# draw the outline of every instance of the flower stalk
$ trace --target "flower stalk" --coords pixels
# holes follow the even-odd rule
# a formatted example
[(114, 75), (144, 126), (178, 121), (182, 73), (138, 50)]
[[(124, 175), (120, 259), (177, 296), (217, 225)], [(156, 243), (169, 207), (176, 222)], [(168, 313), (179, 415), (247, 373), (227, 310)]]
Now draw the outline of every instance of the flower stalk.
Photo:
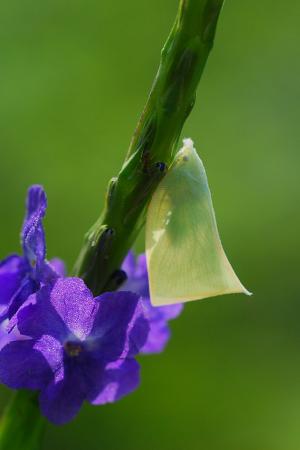
[[(74, 269), (74, 275), (81, 277), (95, 296), (104, 291), (117, 289), (123, 279), (119, 267), (144, 223), (145, 209), (150, 198), (173, 159), (182, 128), (195, 103), (196, 89), (212, 47), (218, 19), (224, 0), (181, 0), (177, 16), (170, 34), (162, 51), (160, 65), (145, 107), (134, 134), (124, 163), (118, 176), (110, 181), (107, 191), (105, 208), (97, 222), (86, 235), (82, 249)], [(29, 391), (19, 391), (14, 397), (2, 420), (0, 432), (0, 450), (36, 450), (40, 449), (45, 422), (39, 412), (36, 393)]]
[(177, 16), (169, 36), (162, 50), (159, 68), (146, 104), (134, 134), (124, 163), (118, 176), (110, 181), (107, 192), (105, 209), (96, 223), (87, 234), (74, 270), (75, 275), (82, 277), (96, 296), (104, 290), (114, 290), (118, 284), (118, 269), (144, 222), (144, 212), (151, 195), (173, 159), (184, 122), (190, 113), (195, 102), (197, 86), (213, 44), (217, 22), (224, 0), (181, 0)]
[(1, 421), (0, 430), (0, 450), (40, 450), (46, 424), (46, 420), (40, 413), (38, 402), (38, 397), (35, 391), (19, 390), (13, 396), (5, 411)]

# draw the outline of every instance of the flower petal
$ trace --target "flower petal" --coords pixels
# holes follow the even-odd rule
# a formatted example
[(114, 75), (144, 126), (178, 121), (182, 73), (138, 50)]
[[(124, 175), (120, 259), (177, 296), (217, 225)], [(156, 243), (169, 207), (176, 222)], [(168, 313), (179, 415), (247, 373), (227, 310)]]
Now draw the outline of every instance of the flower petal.
[(20, 340), (11, 342), (2, 348), (0, 352), (0, 381), (9, 387), (15, 389), (23, 388), (34, 389), (40, 389), (48, 383), (53, 375), (51, 368), (47, 360), (39, 350), (35, 349), (36, 341), (34, 340)]
[(53, 336), (62, 341), (66, 338), (73, 336), (82, 340), (90, 333), (99, 304), (93, 298), (92, 294), (81, 279), (77, 278), (60, 278), (52, 285), (44, 286), (35, 295), (31, 296), (30, 302), (17, 313), (17, 321), (18, 327), (21, 333), (33, 337), (38, 337), (44, 334), (48, 334)]
[(54, 258), (49, 261), (49, 264), (59, 277), (65, 277), (66, 275), (66, 269), (64, 261), (58, 258)]
[(12, 341), (28, 339), (28, 338), (21, 335), (20, 335), (19, 331), (16, 326), (13, 330), (9, 330), (9, 319), (4, 319), (0, 324), (0, 350), (6, 345)]
[(144, 346), (142, 348), (140, 352), (146, 354), (159, 353), (163, 351), (170, 337), (170, 331), (169, 327), (165, 321), (161, 321), (159, 322), (151, 322), (150, 329), (147, 340)]
[(37, 339), (41, 338), (44, 335), (49, 335), (62, 342), (68, 335), (69, 331), (64, 322), (51, 303), (51, 297), (52, 285), (42, 287), (37, 293), (30, 296), (19, 310), (16, 315), (12, 317), (9, 325), (11, 329), (16, 326), (17, 326), (21, 334)]
[(86, 396), (86, 385), (83, 381), (82, 375), (80, 371), (74, 367), (74, 370), (71, 370), (60, 382), (51, 381), (47, 387), (43, 389), (40, 395), (40, 405), (42, 413), (53, 423), (57, 425), (61, 425), (73, 419), (79, 411)]
[(136, 265), (134, 253), (131, 251), (129, 251), (122, 264), (122, 270), (124, 270), (129, 278), (133, 276), (135, 272), (135, 267)]
[(90, 334), (89, 339), (95, 348), (95, 353), (98, 353), (104, 361), (112, 361), (118, 358), (136, 354), (144, 344), (147, 338), (149, 327), (148, 322), (145, 318), (144, 311), (138, 296), (135, 293), (119, 291), (120, 292), (108, 292), (103, 294), (95, 299), (99, 305), (93, 328)]
[(27, 263), (25, 259), (17, 255), (11, 255), (0, 262), (0, 314), (3, 314), (6, 310), (12, 298), (20, 288), (23, 279), (26, 275), (28, 268)]
[(63, 363), (64, 357), (64, 352), (60, 342), (53, 337), (54, 336), (44, 335), (40, 339), (36, 340), (33, 347), (35, 351), (39, 351), (43, 356), (51, 369), (52, 373), (52, 378), (57, 382), (63, 378), (64, 374), (64, 367)]
[(20, 287), (13, 297), (11, 299), (7, 307), (6, 312), (2, 314), (2, 317), (6, 317), (11, 318), (13, 317), (28, 298), (30, 296), (35, 292), (36, 292), (39, 287), (39, 283), (38, 283), (29, 277), (25, 277), (22, 282)]
[(182, 303), (178, 303), (180, 304), (169, 305), (161, 307), (152, 307), (155, 309), (159, 310), (160, 313), (162, 317), (166, 320), (171, 320), (177, 318), (181, 313), (183, 309), (183, 305)]
[(84, 339), (91, 331), (95, 317), (99, 307), (98, 303), (94, 299), (91, 292), (80, 278), (61, 278), (56, 281), (51, 291), (50, 301), (57, 313), (64, 322), (72, 334), (79, 339)]
[(139, 255), (137, 259), (135, 259), (134, 253), (130, 251), (123, 262), (122, 269), (127, 273), (127, 279), (121, 287), (120, 290), (129, 291), (135, 292), (144, 298), (149, 298), (149, 288), (147, 268), (146, 263), (146, 259), (144, 254)]
[(135, 390), (138, 386), (140, 381), (139, 372), (139, 364), (133, 359), (126, 359), (124, 360), (119, 360), (113, 363), (108, 364), (104, 372), (102, 377), (97, 386), (93, 387), (89, 394), (88, 399), (91, 404), (97, 405), (114, 402)]
[(122, 269), (126, 271), (128, 277), (121, 289), (128, 289), (141, 295), (145, 310), (145, 314), (150, 323), (150, 330), (146, 344), (142, 347), (141, 353), (158, 353), (164, 350), (170, 336), (170, 331), (167, 322), (172, 319), (175, 319), (182, 312), (183, 304), (178, 304), (159, 307), (153, 307), (150, 301), (149, 285), (146, 258), (145, 254), (141, 254), (135, 259), (133, 253), (129, 252), (124, 261), (122, 267)]

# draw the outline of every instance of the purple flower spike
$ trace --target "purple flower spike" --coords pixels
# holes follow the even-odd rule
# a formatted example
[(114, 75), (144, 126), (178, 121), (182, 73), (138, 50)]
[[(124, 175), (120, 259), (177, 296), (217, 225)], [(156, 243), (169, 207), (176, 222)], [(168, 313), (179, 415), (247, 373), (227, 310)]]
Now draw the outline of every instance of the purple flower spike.
[(46, 213), (47, 203), (46, 195), (42, 187), (38, 185), (34, 185), (29, 188), (27, 199), (27, 214), (24, 221), (22, 232), (22, 240), (24, 256), (33, 268), (34, 267), (38, 272), (42, 270), (46, 253), (46, 248), (44, 231), (42, 221)]
[(154, 353), (159, 353), (163, 351), (170, 337), (170, 329), (168, 325), (168, 321), (177, 317), (182, 311), (184, 305), (180, 304), (160, 307), (154, 307), (151, 305), (150, 298), (146, 258), (144, 254), (139, 255), (135, 260), (134, 252), (129, 252), (123, 263), (122, 268), (126, 273), (128, 278), (122, 286), (121, 289), (123, 289), (135, 292), (141, 296), (145, 307), (146, 315), (150, 324), (150, 329), (147, 341), (140, 352), (147, 354)]
[(139, 351), (146, 341), (149, 329), (148, 321), (144, 317), (142, 304), (137, 295), (129, 292), (108, 292), (95, 298), (80, 278), (59, 278), (54, 284), (45, 286), (29, 298), (16, 315), (16, 325), (21, 334), (27, 336), (27, 340), (17, 340), (9, 343), (0, 350), (0, 381), (13, 389), (26, 388), (40, 390), (40, 404), (43, 414), (53, 423), (62, 424), (72, 419), (78, 412), (84, 400), (94, 404), (102, 404), (115, 401), (134, 390), (139, 385), (139, 366), (133, 358)]
[(47, 204), (46, 195), (42, 187), (37, 185), (32, 185), (29, 189), (27, 197), (27, 211), (22, 230), (22, 238), (23, 256), (12, 255), (0, 262), (0, 320), (12, 317), (28, 297), (39, 289), (41, 285), (53, 281), (59, 276), (63, 265), (56, 260), (52, 265), (45, 260), (46, 250), (44, 231), (42, 221), (45, 215)]

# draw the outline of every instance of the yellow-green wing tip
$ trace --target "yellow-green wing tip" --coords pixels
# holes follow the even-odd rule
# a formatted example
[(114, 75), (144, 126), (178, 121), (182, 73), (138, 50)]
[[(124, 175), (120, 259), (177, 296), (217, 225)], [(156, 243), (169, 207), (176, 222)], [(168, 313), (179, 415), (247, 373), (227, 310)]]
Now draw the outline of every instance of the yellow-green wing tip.
[(193, 164), (192, 162), (194, 159), (194, 164), (200, 166), (205, 171), (202, 160), (201, 159), (194, 145), (193, 139), (189, 138), (184, 138), (183, 140), (183, 144), (182, 146), (176, 155), (174, 159), (174, 161), (170, 169), (174, 166), (183, 162)]
[(193, 150), (195, 149), (193, 140), (190, 138), (184, 138), (183, 141), (183, 148), (187, 148), (188, 149)]
[(191, 154), (196, 153), (197, 153), (195, 148), (193, 140), (190, 138), (184, 138), (183, 141), (183, 145), (179, 151), (178, 152), (175, 158), (175, 161), (183, 157), (187, 157), (188, 158)]
[(242, 285), (243, 290), (240, 292), (248, 296), (252, 296), (253, 294), (254, 293), (249, 291)]
[(153, 292), (153, 288), (152, 290), (150, 286), (150, 298), (152, 306), (158, 307), (161, 306), (166, 306), (174, 304), (183, 303), (193, 301), (202, 300), (214, 297), (231, 294), (244, 294), (248, 296), (252, 296), (254, 294), (249, 291), (240, 283), (240, 286), (224, 289), (218, 289), (207, 291), (199, 291), (193, 295), (194, 294), (186, 296), (182, 295), (177, 297), (169, 297), (160, 295), (157, 293)]

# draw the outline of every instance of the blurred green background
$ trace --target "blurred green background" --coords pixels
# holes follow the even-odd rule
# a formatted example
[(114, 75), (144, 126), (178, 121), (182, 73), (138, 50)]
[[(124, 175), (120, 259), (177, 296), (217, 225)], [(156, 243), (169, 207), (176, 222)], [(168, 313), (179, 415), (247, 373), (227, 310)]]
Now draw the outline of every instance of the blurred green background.
[[(255, 294), (251, 298), (235, 295), (188, 304), (181, 318), (172, 324), (173, 337), (164, 355), (141, 358), (142, 382), (140, 389), (117, 404), (103, 407), (85, 406), (76, 420), (63, 428), (48, 427), (45, 449), (136, 450), (300, 450), (300, 340), (298, 288), (300, 214), (299, 210), (300, 66), (299, 2), (228, 0), (221, 16), (214, 49), (199, 88), (196, 106), (184, 129), (183, 135), (192, 137), (206, 165), (223, 243), (229, 257), (242, 281)], [(1, 257), (19, 249), (18, 237), (23, 215), (26, 188), (33, 183), (42, 183), (46, 188), (49, 204), (46, 226), (49, 257), (62, 256), (70, 269), (80, 249), (83, 235), (99, 214), (107, 181), (118, 172), (158, 65), (160, 50), (176, 14), (177, 0), (135, 0), (106, 2), (101, 0), (11, 0), (0, 4), (0, 153)], [(10, 394), (2, 387), (0, 399), (2, 406)], [(143, 250), (143, 240), (141, 236), (136, 247)]]

